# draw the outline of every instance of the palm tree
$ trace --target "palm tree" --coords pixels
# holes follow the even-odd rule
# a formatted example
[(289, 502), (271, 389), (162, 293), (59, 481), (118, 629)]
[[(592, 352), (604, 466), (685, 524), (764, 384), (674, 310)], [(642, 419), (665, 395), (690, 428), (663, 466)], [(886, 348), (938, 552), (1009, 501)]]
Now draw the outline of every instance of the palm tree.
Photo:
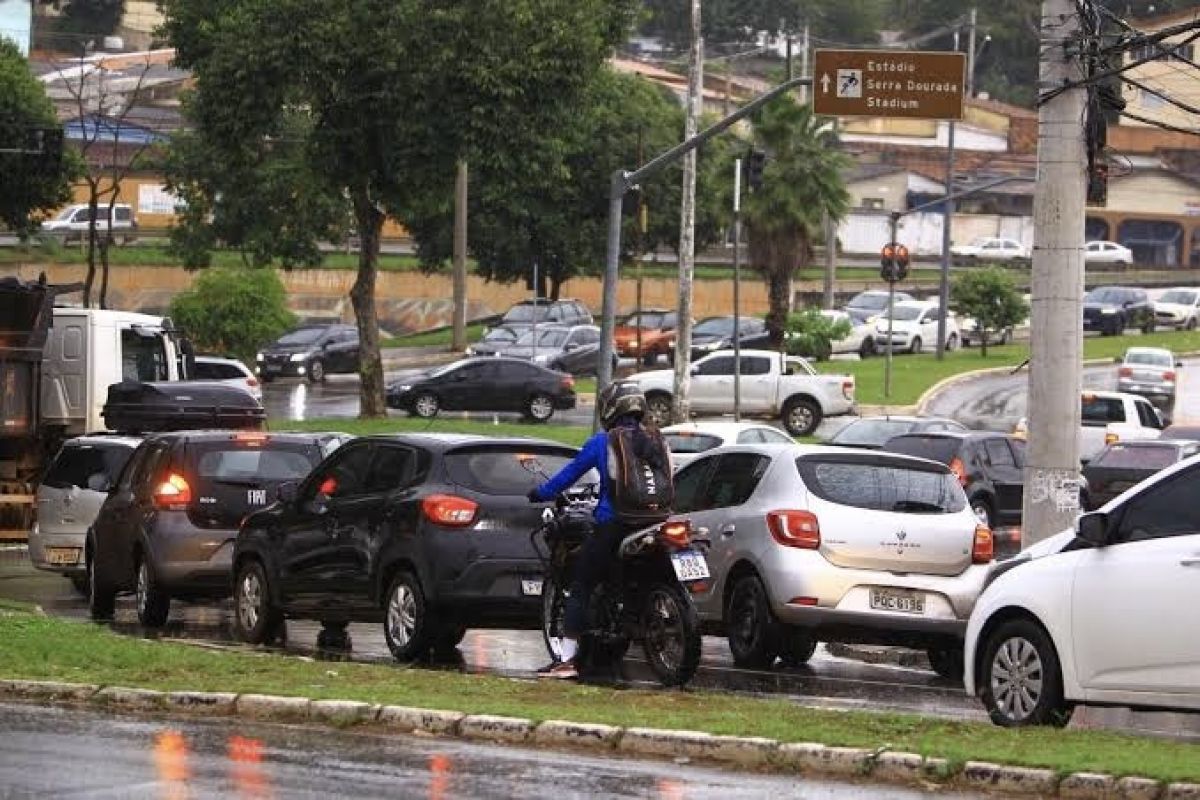
[(752, 118), (755, 144), (767, 154), (761, 186), (750, 195), (745, 204), (745, 216), (749, 238), (749, 254), (752, 265), (760, 272), (768, 286), (769, 311), (766, 322), (775, 347), (782, 342), (788, 311), (791, 280), (796, 271), (809, 264), (813, 256), (813, 242), (827, 214), (836, 221), (844, 216), (849, 206), (849, 197), (840, 171), (849, 164), (849, 159), (838, 151), (835, 133), (828, 121), (814, 116), (809, 105), (801, 105), (785, 94), (768, 104)]

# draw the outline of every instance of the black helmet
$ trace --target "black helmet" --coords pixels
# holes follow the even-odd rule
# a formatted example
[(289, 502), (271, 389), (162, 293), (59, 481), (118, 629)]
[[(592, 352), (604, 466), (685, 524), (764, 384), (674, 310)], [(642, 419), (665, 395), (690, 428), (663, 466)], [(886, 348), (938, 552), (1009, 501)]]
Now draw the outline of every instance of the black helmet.
[(636, 383), (629, 382), (613, 382), (600, 392), (597, 399), (600, 421), (606, 430), (611, 428), (620, 417), (632, 416), (639, 420), (643, 418), (647, 410), (646, 398)]

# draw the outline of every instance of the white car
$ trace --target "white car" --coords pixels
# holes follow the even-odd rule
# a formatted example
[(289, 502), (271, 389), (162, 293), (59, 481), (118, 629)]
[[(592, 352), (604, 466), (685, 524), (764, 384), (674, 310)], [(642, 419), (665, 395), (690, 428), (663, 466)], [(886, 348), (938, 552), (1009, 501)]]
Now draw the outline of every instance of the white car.
[(1155, 321), (1157, 326), (1170, 327), (1187, 330), (1196, 330), (1200, 317), (1200, 289), (1185, 287), (1177, 287), (1166, 290), (1154, 303)]
[(1084, 247), (1085, 263), (1089, 264), (1112, 263), (1131, 265), (1133, 261), (1133, 254), (1130, 249), (1114, 242), (1106, 241), (1088, 241)]
[[(52, 218), (43, 222), (40, 227), (43, 233), (61, 237), (64, 244), (74, 240), (81, 240), (85, 237), (90, 226), (91, 211), (88, 203), (70, 205), (62, 209)], [(115, 239), (119, 235), (125, 244), (134, 240), (137, 225), (130, 205), (118, 203), (112, 207), (111, 229)], [(95, 229), (98, 237), (108, 232), (110, 226), (108, 202), (101, 202), (97, 208)]]
[(996, 566), (972, 613), (966, 630), (964, 679), (968, 693), (979, 697), (995, 724), (1009, 726), (1066, 724), (1076, 704), (1099, 704), (1146, 708), (1200, 711), (1200, 637), (1186, 633), (1192, 626), (1182, 623), (1200, 604), (1200, 503), (1200, 455), (1167, 468), (1110, 501), (1098, 511), (1080, 516), (1075, 526)]
[[(1013, 326), (1004, 329), (998, 332), (992, 331), (988, 333), (988, 345), (994, 344), (1005, 345), (1015, 340), (1029, 340), (1031, 325), (1028, 315), (1025, 319)], [(977, 321), (973, 317), (959, 316), (957, 320), (963, 346), (980, 345), (982, 337)], [(1027, 306), (1031, 305), (1031, 295), (1027, 293), (1023, 297)]]
[(781, 430), (761, 423), (716, 421), (706, 420), (678, 424), (665, 427), (661, 431), (670, 449), (673, 467), (677, 470), (695, 459), (700, 454), (724, 445), (765, 443), (792, 444), (794, 440)]
[(1030, 260), (1030, 250), (1014, 239), (998, 237), (979, 237), (967, 245), (956, 245), (951, 247), (952, 259), (957, 263), (1000, 262), (1025, 262)]
[[(940, 311), (937, 303), (926, 301), (908, 301), (894, 305), (892, 316), (892, 351), (907, 351), (915, 354), (922, 352), (923, 348), (936, 346)], [(875, 347), (881, 352), (887, 349), (889, 321), (886, 314), (875, 319)], [(946, 322), (946, 350), (955, 350), (961, 343), (961, 336), (953, 314), (948, 314)]]
[(877, 352), (874, 336), (874, 328), (872, 324), (858, 321), (845, 311), (833, 310), (820, 310), (821, 316), (833, 321), (845, 321), (851, 325), (851, 332), (845, 337), (832, 343), (832, 354), (857, 354), (864, 359)]
[(214, 381), (238, 387), (248, 392), (261, 403), (263, 399), (262, 386), (255, 373), (238, 359), (210, 356), (196, 356), (194, 380)]
[[(1165, 425), (1161, 415), (1147, 399), (1128, 393), (1087, 389), (1081, 395), (1081, 425), (1078, 436), (1080, 460), (1084, 465), (1106, 446), (1118, 441), (1152, 440), (1160, 438)], [(1028, 439), (1028, 419), (1024, 417), (1015, 424), (1012, 434), (1018, 438)]]

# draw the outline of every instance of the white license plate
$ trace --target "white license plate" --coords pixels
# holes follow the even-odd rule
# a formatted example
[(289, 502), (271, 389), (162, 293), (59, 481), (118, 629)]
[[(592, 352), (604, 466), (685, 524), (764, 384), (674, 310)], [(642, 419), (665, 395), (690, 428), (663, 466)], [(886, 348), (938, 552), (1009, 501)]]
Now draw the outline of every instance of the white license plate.
[(520, 582), (523, 595), (530, 596), (541, 596), (543, 589), (543, 581), (540, 579), (524, 579)]
[(705, 557), (700, 553), (693, 551), (682, 551), (671, 554), (672, 564), (678, 579), (685, 582), (710, 578), (710, 574)]
[(47, 563), (54, 565), (76, 565), (78, 562), (81, 548), (73, 547), (48, 547), (45, 551), (45, 556)]
[(870, 604), (872, 609), (916, 614), (924, 614), (925, 598), (923, 594), (895, 590), (871, 589), (870, 594)]
[(282, 364), (274, 364), (268, 363), (264, 365), (265, 372), (282, 372), (283, 366)]

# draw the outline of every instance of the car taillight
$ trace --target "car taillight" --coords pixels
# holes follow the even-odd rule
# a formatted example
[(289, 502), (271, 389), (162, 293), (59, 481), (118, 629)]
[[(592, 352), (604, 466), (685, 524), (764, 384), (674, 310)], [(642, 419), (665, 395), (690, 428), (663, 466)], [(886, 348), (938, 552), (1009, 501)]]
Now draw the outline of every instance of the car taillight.
[(1118, 373), (1119, 377), (1127, 378), (1132, 376), (1132, 370), (1131, 368), (1123, 366), (1119, 368)]
[(260, 446), (267, 443), (268, 439), (268, 434), (257, 432), (238, 432), (233, 435), (233, 440), (239, 443), (251, 446)]
[(1120, 437), (1117, 433), (1113, 432), (1108, 432), (1105, 434), (1104, 441), (1105, 445), (1110, 445), (1115, 443), (1119, 441)]
[(245, 378), (247, 386), (252, 387), (257, 387), (260, 383), (258, 379), (254, 377), (247, 377)]
[(821, 543), (818, 519), (812, 512), (795, 510), (779, 510), (769, 512), (766, 517), (769, 530), (776, 541), (781, 545), (805, 549), (818, 549)]
[(176, 473), (170, 473), (155, 489), (153, 495), (153, 501), (156, 507), (163, 510), (184, 510), (192, 501), (192, 493), (189, 485), (184, 477)]
[(571, 375), (566, 375), (562, 380), (561, 384), (564, 389), (574, 389), (575, 383), (574, 379)]
[(956, 457), (949, 463), (949, 468), (955, 475), (961, 486), (966, 487), (969, 481), (964, 464), (960, 458)]
[(474, 523), (478, 510), (478, 505), (473, 501), (453, 495), (435, 494), (424, 498), (422, 502), (422, 512), (427, 519), (437, 525), (448, 527), (466, 527)]
[(660, 537), (672, 546), (680, 549), (684, 549), (690, 547), (690, 535), (691, 527), (689, 522), (685, 520), (676, 520), (667, 522), (660, 526), (658, 533)]
[(855, 383), (853, 379), (843, 380), (842, 387), (843, 395), (847, 400), (852, 401), (854, 400), (855, 388)]
[(1176, 373), (1173, 371), (1167, 371), (1162, 373), (1162, 380), (1169, 382), (1174, 382), (1176, 378)]
[(986, 525), (978, 524), (975, 529), (972, 551), (972, 564), (983, 564), (990, 563), (994, 557), (994, 541), (992, 531)]

